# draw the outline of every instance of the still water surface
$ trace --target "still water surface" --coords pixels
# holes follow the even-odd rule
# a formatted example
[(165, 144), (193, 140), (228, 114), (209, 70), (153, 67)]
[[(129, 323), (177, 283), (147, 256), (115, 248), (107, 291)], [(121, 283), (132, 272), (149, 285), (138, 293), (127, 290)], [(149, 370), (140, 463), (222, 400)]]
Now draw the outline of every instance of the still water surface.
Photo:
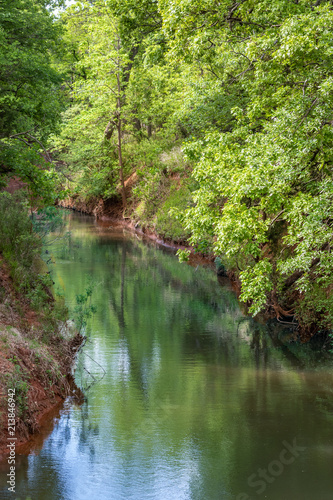
[(262, 499), (279, 500), (333, 500), (333, 365), (328, 355), (287, 340), (291, 333), (272, 326), (260, 326), (242, 314), (233, 291), (227, 283), (221, 286), (212, 270), (181, 264), (171, 252), (146, 242), (122, 229), (99, 227), (93, 218), (69, 214), (67, 220), (71, 237), (54, 242), (51, 252), (56, 262), (53, 266), (54, 281), (70, 306), (74, 307), (76, 294), (84, 292), (90, 275), (96, 286), (91, 301), (98, 309), (88, 326), (88, 340), (79, 357), (76, 373), (77, 384), (86, 389), (86, 400), (80, 407), (68, 400), (40, 451), (18, 457), (16, 496), (5, 491), (4, 465), (1, 469), (0, 498), (42, 500), (236, 500)]

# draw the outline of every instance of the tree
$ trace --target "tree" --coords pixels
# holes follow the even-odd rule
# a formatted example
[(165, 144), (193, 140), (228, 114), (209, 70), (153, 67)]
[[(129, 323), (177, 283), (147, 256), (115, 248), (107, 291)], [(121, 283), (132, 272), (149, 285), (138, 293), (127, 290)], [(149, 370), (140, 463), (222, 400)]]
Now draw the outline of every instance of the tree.
[[(100, 159), (97, 151), (101, 152), (105, 140), (111, 141), (116, 131), (117, 166), (119, 173), (121, 193), (124, 210), (127, 205), (124, 180), (123, 139), (126, 122), (125, 109), (126, 98), (125, 94), (131, 67), (131, 55), (123, 45), (117, 20), (112, 13), (107, 3), (100, 1), (93, 4), (81, 2), (70, 7), (64, 15), (64, 22), (66, 26), (68, 39), (74, 31), (77, 36), (72, 49), (74, 56), (73, 64), (74, 68), (72, 72), (75, 76), (72, 86), (71, 97), (74, 105), (69, 109), (65, 118), (67, 124), (63, 131), (63, 142), (56, 140), (56, 145), (64, 150), (68, 147), (67, 138), (71, 137), (75, 130), (77, 136), (73, 139), (79, 141), (83, 139), (89, 144), (91, 159), (97, 163)], [(116, 168), (113, 153), (111, 168)], [(80, 116), (79, 123), (76, 122), (78, 112)], [(94, 126), (96, 133), (92, 131)]]
[(267, 308), (279, 317), (296, 316), (308, 329), (330, 327), (333, 321), (331, 244), (332, 116), (332, 14), (330, 1), (249, 0), (239, 2), (198, 0), (192, 3), (186, 0), (99, 0), (94, 2), (81, 2), (67, 9), (63, 19), (69, 49), (65, 61), (68, 68), (69, 107), (63, 117), (62, 134), (54, 140), (55, 146), (76, 170), (76, 190), (86, 195), (109, 197), (120, 188), (124, 209), (127, 204), (124, 179), (137, 165), (141, 183), (135, 192), (145, 200), (152, 192), (156, 208), (167, 190), (169, 170), (162, 165), (161, 153), (183, 139), (189, 167), (195, 164), (193, 186), (198, 185), (193, 204), (184, 216), (186, 230), (192, 232), (191, 241), (198, 249), (217, 253), (241, 280), (241, 298), (247, 302), (253, 315)]
[(60, 86), (62, 77), (51, 65), (51, 56), (56, 47), (56, 41), (59, 35), (59, 27), (55, 21), (50, 9), (61, 3), (42, 0), (4, 0), (0, 6), (0, 86), (1, 90), (0, 101), (0, 182), (4, 184), (6, 175), (18, 175), (29, 184), (34, 193), (40, 196), (47, 187), (50, 195), (53, 174), (36, 166), (45, 163), (40, 153), (45, 151), (44, 143), (51, 131), (55, 130), (61, 108)]
[[(257, 1), (230, 3), (170, 1), (160, 1), (165, 29), (175, 56), (201, 68), (204, 80), (215, 79), (219, 86), (219, 94), (223, 109), (217, 123), (211, 122), (209, 131), (197, 141), (195, 137), (185, 146), (188, 157), (197, 164), (193, 173), (200, 186), (195, 196), (196, 205), (186, 213), (186, 227), (192, 231), (192, 243), (212, 248), (238, 271), (242, 285), (242, 299), (249, 303), (251, 312), (255, 314), (264, 309), (268, 303), (278, 317), (295, 314), (305, 329), (331, 328), (332, 324), (332, 259), (331, 255), (332, 235), (332, 119), (333, 80), (331, 55), (332, 45), (332, 14), (330, 2), (271, 2)], [(307, 307), (311, 310), (310, 314), (304, 314)]]
[(69, 7), (63, 16), (68, 50), (66, 55), (70, 104), (63, 116), (62, 134), (54, 138), (54, 147), (64, 161), (68, 163), (70, 172), (74, 172), (78, 192), (85, 197), (100, 196), (106, 199), (120, 190), (124, 208), (127, 203), (124, 182), (125, 178), (133, 169), (133, 161), (138, 164), (137, 144), (146, 139), (152, 140), (156, 133), (167, 123), (177, 104), (177, 93), (181, 85), (177, 71), (163, 60), (163, 36), (159, 37), (160, 19), (156, 12), (156, 5), (145, 1), (120, 3), (114, 0), (106, 2), (79, 3)]

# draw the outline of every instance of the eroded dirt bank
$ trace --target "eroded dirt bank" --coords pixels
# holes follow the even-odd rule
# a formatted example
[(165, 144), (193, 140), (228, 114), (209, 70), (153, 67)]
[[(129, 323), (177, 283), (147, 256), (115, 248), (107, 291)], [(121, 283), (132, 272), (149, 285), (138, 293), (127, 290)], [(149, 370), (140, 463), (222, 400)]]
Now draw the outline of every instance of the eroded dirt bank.
[[(82, 336), (76, 333), (72, 325), (59, 323), (55, 324), (46, 317), (44, 313), (38, 313), (31, 309), (27, 300), (16, 291), (4, 260), (0, 255), (0, 415), (0, 460), (5, 458), (9, 451), (8, 445), (9, 439), (15, 438), (17, 450), (23, 445), (47, 423), (51, 410), (73, 392), (75, 386), (70, 372), (76, 354), (83, 340)], [(50, 297), (50, 308), (55, 307)], [(75, 393), (80, 397), (80, 392), (75, 388)]]
[[(101, 199), (93, 199), (87, 203), (77, 198), (69, 198), (59, 201), (58, 206), (62, 208), (70, 209), (83, 214), (92, 215), (97, 219), (99, 225), (107, 227), (111, 225), (114, 227), (124, 227), (150, 240), (154, 241), (158, 244), (165, 247), (176, 250), (190, 250), (189, 261), (191, 265), (205, 264), (215, 268), (215, 255), (211, 254), (205, 254), (198, 252), (191, 246), (185, 243), (169, 239), (165, 239), (154, 230), (143, 225), (139, 222), (129, 216), (124, 217), (124, 213), (121, 201), (116, 197), (105, 201)], [(131, 213), (131, 209), (127, 212)]]

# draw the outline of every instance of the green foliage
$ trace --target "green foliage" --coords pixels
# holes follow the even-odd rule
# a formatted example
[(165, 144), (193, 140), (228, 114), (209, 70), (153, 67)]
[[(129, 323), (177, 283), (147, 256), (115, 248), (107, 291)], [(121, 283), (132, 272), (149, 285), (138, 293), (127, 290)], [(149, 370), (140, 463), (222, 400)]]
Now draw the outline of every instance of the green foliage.
[(179, 249), (176, 254), (178, 257), (180, 262), (188, 262), (189, 260), (190, 252), (191, 254), (190, 250), (186, 249), (185, 250)]
[[(69, 7), (62, 17), (66, 43), (65, 68), (67, 73), (68, 96), (70, 104), (64, 113), (61, 132), (53, 136), (54, 154), (67, 164), (69, 176), (75, 184), (70, 187), (73, 195), (79, 194), (85, 199), (96, 197), (108, 198), (120, 192), (119, 175), (121, 169), (119, 154), (121, 148), (123, 174), (125, 178), (136, 168), (140, 170), (149, 167), (148, 178), (151, 174), (152, 163), (162, 164), (156, 157), (164, 151), (164, 144), (173, 142), (178, 129), (177, 121), (174, 116), (180, 100), (183, 82), (177, 68), (165, 63), (163, 55), (165, 49), (157, 5), (150, 2), (120, 2), (114, 0), (106, 2), (79, 2)], [(146, 23), (143, 31), (141, 22)]]
[(245, 302), (248, 300), (252, 301), (251, 307), (249, 308), (249, 312), (255, 315), (266, 306), (267, 300), (267, 294), (273, 289), (272, 272), (272, 265), (268, 259), (263, 259), (252, 268), (248, 268), (244, 271), (240, 273), (240, 277), (242, 284), (242, 289), (241, 300)]
[(115, 193), (115, 185), (118, 181), (118, 169), (117, 152), (114, 146), (103, 139), (104, 131), (108, 121), (106, 116), (103, 120), (100, 115), (101, 111), (92, 109), (82, 104), (75, 104), (62, 114), (63, 119), (61, 133), (52, 137), (55, 153), (68, 166), (67, 170), (71, 179), (76, 183), (70, 185), (72, 195), (79, 194), (87, 200), (93, 197), (101, 197), (106, 198)]
[(163, 237), (177, 241), (186, 241), (190, 234), (188, 231), (185, 231), (183, 225), (176, 214), (175, 210), (182, 210), (191, 204), (191, 193), (186, 185), (178, 189), (174, 188), (170, 190), (170, 194), (162, 205), (161, 205), (156, 214), (156, 231), (163, 236)]
[[(48, 128), (53, 128), (57, 115), (59, 95), (57, 86), (60, 82), (59, 74), (51, 67), (50, 60), (51, 52), (55, 47), (56, 40), (59, 35), (59, 27), (54, 21), (49, 9), (49, 2), (42, 0), (2, 0), (0, 8), (0, 82), (2, 90), (0, 101), (0, 123), (1, 137), (7, 136), (30, 130), (37, 126), (42, 127), (44, 135)], [(58, 2), (53, 2), (54, 6)]]
[(29, 386), (27, 373), (24, 372), (21, 368), (18, 360), (15, 355), (8, 360), (14, 365), (14, 370), (10, 373), (1, 374), (1, 381), (5, 389), (6, 393), (8, 393), (8, 389), (15, 389), (15, 413), (18, 418), (24, 418), (26, 414), (28, 407), (28, 401), (27, 401)]
[(15, 383), (15, 392), (17, 408), (18, 409), (17, 416), (20, 418), (24, 418), (25, 415), (28, 408), (28, 400), (27, 402), (28, 395), (29, 385), (27, 381), (18, 379)]
[(5, 192), (0, 193), (0, 212), (2, 215), (0, 219), (0, 251), (11, 260), (13, 266), (17, 265), (25, 269), (30, 269), (41, 249), (41, 243), (32, 231), (32, 226), (31, 221), (28, 215), (27, 204), (23, 197), (18, 195), (12, 196)]
[[(200, 187), (194, 194), (195, 205), (186, 212), (186, 228), (192, 232), (191, 242), (200, 244), (210, 239), (212, 249), (224, 259), (244, 262), (240, 274), (242, 285), (242, 299), (252, 304), (250, 311), (256, 313), (271, 304), (295, 311), (309, 326), (311, 322), (331, 328), (331, 285), (332, 157), (332, 30), (332, 14), (328, 1), (314, 5), (307, 1), (267, 3), (262, 1), (239, 3), (231, 8), (229, 2), (215, 3), (160, 0), (162, 14), (173, 57), (201, 70), (200, 82), (192, 87), (189, 105), (184, 103), (182, 113), (195, 135), (184, 150), (191, 161), (195, 161), (194, 176)], [(311, 297), (313, 314), (305, 315), (304, 311)], [(211, 103), (216, 103), (217, 115), (214, 120), (210, 111)]]
[[(75, 179), (80, 187), (84, 187), (83, 194), (87, 196), (110, 196), (115, 190), (115, 186), (109, 188), (107, 184), (111, 184), (123, 176), (122, 143), (123, 129), (125, 125), (125, 95), (133, 54), (122, 42), (118, 19), (111, 15), (111, 7), (108, 2), (98, 1), (93, 3), (81, 2), (69, 7), (63, 18), (68, 49), (72, 54), (72, 61), (68, 68), (70, 83), (70, 96), (73, 104), (63, 117), (64, 123), (60, 136), (54, 139), (53, 144), (61, 159), (69, 162), (76, 175)], [(92, 186), (88, 187), (89, 182)]]
[[(253, 314), (270, 307), (273, 312), (289, 311), (309, 326), (312, 321), (324, 328), (331, 328), (332, 222), (332, 122), (333, 118), (332, 13), (330, 2), (252, 0), (232, 4), (228, 1), (146, 0), (79, 2), (70, 6), (62, 16), (64, 56), (58, 67), (66, 74), (68, 109), (64, 112), (61, 132), (53, 136), (54, 151), (69, 165), (68, 174), (73, 182), (72, 194), (88, 199), (92, 197), (110, 197), (119, 192), (119, 150), (123, 155), (123, 174), (126, 178), (135, 170), (139, 179), (132, 191), (132, 201), (136, 206), (135, 217), (169, 239), (184, 239), (191, 235), (190, 242), (198, 251), (213, 252), (240, 277), (242, 287), (241, 298), (248, 303)], [(193, 182), (195, 190), (188, 188), (189, 165), (193, 166)], [(312, 314), (305, 314), (306, 304), (311, 303)]]
[(87, 321), (92, 315), (96, 313), (97, 309), (95, 305), (91, 304), (92, 295), (94, 290), (95, 286), (90, 279), (88, 284), (85, 289), (84, 293), (76, 295), (76, 305), (74, 311), (75, 323), (80, 333), (84, 330), (87, 325)]
[(35, 197), (44, 197), (52, 202), (52, 192), (56, 175), (54, 170), (49, 170), (43, 157), (45, 150), (44, 144), (50, 132), (56, 129), (63, 103), (60, 91), (61, 76), (52, 66), (52, 56), (56, 49), (56, 43), (60, 35), (60, 29), (49, 10), (62, 2), (50, 2), (43, 0), (3, 0), (0, 6), (0, 86), (1, 90), (0, 105), (0, 184), (5, 184), (5, 175), (15, 175), (27, 182)]
[(170, 142), (169, 138), (165, 137), (158, 140), (144, 140), (135, 148), (132, 161), (137, 165), (136, 171), (138, 179), (132, 190), (132, 196), (136, 207), (134, 213), (135, 218), (142, 224), (153, 228), (163, 237), (177, 241), (185, 241), (190, 233), (184, 229), (179, 211), (190, 205), (192, 200), (191, 192), (196, 188), (195, 184), (189, 176), (191, 169), (189, 163), (185, 161), (182, 149), (179, 145)]
[(0, 212), (2, 216), (0, 219), (0, 252), (5, 258), (10, 267), (11, 275), (18, 290), (25, 295), (33, 308), (40, 309), (44, 307), (49, 300), (48, 288), (52, 285), (52, 281), (49, 275), (44, 273), (40, 272), (40, 258), (42, 242), (39, 236), (33, 232), (33, 228), (31, 220), (28, 214), (27, 203), (22, 195), (17, 194), (13, 196), (5, 192), (0, 193)]
[(169, 184), (168, 180), (163, 174), (157, 171), (155, 172), (146, 172), (133, 191), (134, 194), (141, 202), (138, 207), (140, 211), (144, 206), (144, 213), (137, 213), (142, 221), (147, 222), (153, 217), (157, 210), (161, 201), (164, 197)]

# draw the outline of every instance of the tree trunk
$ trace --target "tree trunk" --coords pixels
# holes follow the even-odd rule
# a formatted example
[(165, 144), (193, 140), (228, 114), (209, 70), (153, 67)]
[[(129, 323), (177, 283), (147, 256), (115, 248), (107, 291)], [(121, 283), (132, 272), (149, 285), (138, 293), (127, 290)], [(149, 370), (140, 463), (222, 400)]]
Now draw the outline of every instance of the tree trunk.
[(121, 107), (121, 86), (119, 70), (117, 74), (118, 94), (117, 101), (118, 117), (117, 121), (118, 143), (117, 145), (118, 147), (119, 173), (121, 186), (122, 201), (124, 211), (127, 207), (127, 203), (125, 189), (123, 170), (122, 147), (122, 130)]
[(121, 137), (122, 133), (121, 124), (121, 119), (119, 116), (117, 125), (118, 137), (118, 145), (117, 143), (118, 149), (119, 171), (120, 181), (121, 185), (121, 189), (123, 208), (126, 209), (127, 207), (127, 203), (125, 189), (123, 170), (122, 148)]

